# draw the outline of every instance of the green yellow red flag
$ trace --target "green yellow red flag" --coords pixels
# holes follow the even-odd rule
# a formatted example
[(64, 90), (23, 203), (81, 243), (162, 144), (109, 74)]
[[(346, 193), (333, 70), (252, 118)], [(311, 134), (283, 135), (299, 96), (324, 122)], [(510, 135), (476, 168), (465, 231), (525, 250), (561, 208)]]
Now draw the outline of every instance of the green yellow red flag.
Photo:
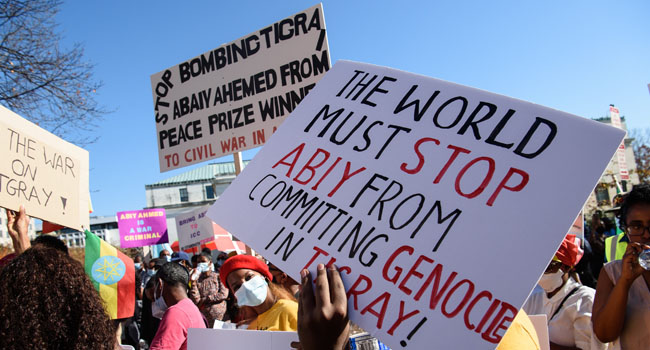
[(104, 302), (105, 307), (111, 319), (118, 319), (132, 317), (134, 313), (135, 299), (135, 268), (132, 260), (117, 249), (86, 229), (85, 273), (90, 277), (93, 284), (98, 291)]

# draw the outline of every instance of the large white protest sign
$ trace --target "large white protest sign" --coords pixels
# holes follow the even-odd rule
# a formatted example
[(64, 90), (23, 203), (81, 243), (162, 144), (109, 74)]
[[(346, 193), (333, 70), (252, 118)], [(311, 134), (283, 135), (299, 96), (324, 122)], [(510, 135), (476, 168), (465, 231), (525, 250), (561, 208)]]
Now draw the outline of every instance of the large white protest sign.
[(555, 252), (623, 137), (623, 130), (538, 105), (423, 76), (367, 64), (339, 61), (207, 212), (212, 219), (299, 281), (299, 270), (305, 266), (314, 272), (317, 263), (334, 263), (341, 268), (348, 295), (351, 319), (394, 349), (494, 349)]
[(276, 129), (330, 67), (330, 59), (322, 6), (319, 4), (301, 12), (151, 76), (159, 154), (160, 170), (166, 171), (263, 145)]
[(196, 329), (190, 328), (188, 332), (188, 350), (200, 350), (213, 349), (217, 344), (218, 348), (229, 349), (255, 349), (278, 350), (286, 350), (293, 348), (289, 345), (294, 341), (298, 341), (298, 337), (297, 332), (272, 331), (237, 330), (223, 329)]
[(20, 205), (24, 205), (28, 215), (68, 227), (79, 229), (89, 227), (89, 156), (87, 151), (68, 142), (52, 134), (0, 105), (0, 139), (2, 143), (0, 163), (0, 206), (17, 211)]
[(175, 217), (178, 237), (180, 249), (183, 250), (199, 245), (202, 241), (214, 238), (214, 233), (212, 221), (206, 214), (208, 206), (195, 209), (188, 212), (179, 214)]

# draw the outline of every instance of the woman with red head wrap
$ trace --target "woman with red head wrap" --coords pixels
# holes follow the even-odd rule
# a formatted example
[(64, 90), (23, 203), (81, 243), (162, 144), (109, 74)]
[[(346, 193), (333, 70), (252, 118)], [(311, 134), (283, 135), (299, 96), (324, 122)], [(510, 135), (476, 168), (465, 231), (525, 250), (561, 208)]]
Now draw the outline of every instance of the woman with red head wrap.
[(536, 288), (527, 301), (523, 308), (528, 315), (546, 314), (549, 330), (550, 349), (606, 349), (607, 345), (600, 342), (593, 334), (591, 322), (591, 316), (595, 290), (587, 286), (583, 286), (574, 270), (575, 265), (579, 262), (584, 253), (582, 249), (580, 239), (574, 235), (568, 234), (565, 238), (537, 284), (542, 288)]
[(281, 298), (280, 290), (270, 282), (273, 277), (266, 263), (256, 257), (248, 255), (236, 255), (226, 260), (220, 270), (220, 277), (223, 284), (227, 286), (234, 295), (240, 307), (246, 306), (253, 310), (257, 316), (248, 326), (249, 329), (279, 331), (297, 331), (297, 319), (298, 305), (295, 301)]

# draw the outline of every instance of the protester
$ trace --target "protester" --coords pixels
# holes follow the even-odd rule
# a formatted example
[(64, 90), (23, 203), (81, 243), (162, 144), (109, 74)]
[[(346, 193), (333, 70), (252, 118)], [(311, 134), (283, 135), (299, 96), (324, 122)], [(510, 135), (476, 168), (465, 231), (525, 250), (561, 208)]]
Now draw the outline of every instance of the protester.
[(650, 184), (642, 184), (635, 186), (626, 196), (621, 206), (619, 214), (619, 222), (629, 241), (623, 259), (610, 262), (603, 267), (604, 273), (600, 274), (597, 286), (592, 319), (594, 332), (602, 342), (613, 342), (613, 349), (647, 349), (650, 343), (650, 271), (646, 270), (639, 264), (638, 256), (645, 249), (650, 249)]
[(36, 237), (31, 243), (32, 246), (38, 245), (42, 245), (51, 248), (56, 249), (64, 253), (64, 254), (68, 254), (69, 252), (67, 245), (62, 240), (55, 236), (47, 234), (43, 234)]
[(192, 264), (190, 256), (186, 253), (181, 251), (179, 252), (174, 252), (171, 256), (171, 262), (176, 262), (180, 264), (185, 267), (188, 271), (192, 268)]
[(133, 259), (134, 263), (134, 267), (136, 275), (140, 275), (144, 269), (145, 267), (143, 263), (144, 261), (143, 255), (138, 253)]
[(37, 246), (26, 250), (0, 271), (0, 314), (3, 318), (0, 322), (0, 349), (100, 349), (113, 350), (116, 346), (114, 329), (99, 296), (80, 263), (58, 250), (41, 246)]
[(239, 306), (248, 306), (254, 310), (257, 316), (248, 326), (249, 329), (280, 331), (297, 331), (297, 313), (298, 305), (295, 301), (281, 298), (281, 289), (270, 283), (272, 276), (266, 264), (254, 256), (246, 255), (237, 255), (226, 260), (221, 269), (220, 277), (222, 282), (235, 296)]
[(166, 263), (166, 259), (155, 258), (157, 259), (151, 259), (149, 262), (148, 267), (144, 274), (140, 276), (143, 276), (141, 284), (142, 288), (144, 289), (147, 284), (152, 277), (155, 276), (156, 272)]
[(144, 340), (146, 344), (150, 344), (156, 334), (160, 323), (160, 319), (153, 317), (152, 312), (152, 305), (155, 299), (154, 296), (155, 282), (152, 278), (147, 284), (144, 289), (143, 298), (143, 305), (141, 315), (141, 319), (140, 338)]
[(272, 282), (283, 288), (291, 295), (295, 298), (298, 298), (299, 292), (300, 284), (294, 280), (276, 266), (270, 263), (268, 263), (269, 269), (273, 277)]
[(159, 254), (159, 258), (166, 260), (166, 262), (171, 262), (171, 253), (166, 249), (162, 249)]
[(532, 293), (526, 302), (523, 308), (527, 314), (545, 314), (547, 318), (550, 344), (550, 350), (563, 349), (606, 349), (607, 345), (602, 343), (593, 335), (591, 321), (592, 309), (595, 291), (591, 288), (581, 284), (574, 268), (583, 256), (580, 239), (570, 233), (565, 238), (538, 283), (542, 289)]
[(213, 271), (214, 267), (211, 261), (211, 257), (202, 252), (198, 259), (197, 269), (192, 272), (193, 277), (191, 276), (192, 281), (190, 292), (190, 297), (208, 321), (208, 326), (213, 327), (215, 320), (223, 321), (228, 319), (226, 300), (229, 294), (228, 288), (220, 281), (219, 274)]
[(217, 271), (218, 272), (225, 261), (228, 257), (226, 253), (222, 251), (218, 251), (217, 258), (215, 264), (215, 271)]
[(198, 263), (198, 259), (199, 255), (192, 255), (191, 260), (192, 268), (196, 268)]
[(601, 218), (601, 213), (597, 212), (593, 214), (587, 231), (588, 235), (588, 240), (592, 249), (593, 259), (590, 260), (591, 268), (594, 277), (597, 279), (601, 270), (605, 259), (605, 240), (607, 237), (607, 233), (610, 232), (613, 226), (608, 218)]
[(152, 306), (152, 313), (154, 317), (162, 318), (157, 332), (150, 346), (151, 350), (187, 349), (187, 337), (189, 328), (205, 328), (206, 324), (199, 310), (189, 298), (187, 294), (188, 290), (189, 274), (187, 270), (179, 264), (170, 262), (163, 265), (157, 273), (155, 277), (154, 302)]

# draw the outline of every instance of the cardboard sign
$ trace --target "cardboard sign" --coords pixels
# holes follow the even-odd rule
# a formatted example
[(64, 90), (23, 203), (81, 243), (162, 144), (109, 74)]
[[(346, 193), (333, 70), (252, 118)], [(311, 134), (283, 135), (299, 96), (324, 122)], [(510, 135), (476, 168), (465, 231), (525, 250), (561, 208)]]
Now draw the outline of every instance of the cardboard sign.
[(207, 212), (209, 217), (297, 280), (303, 266), (313, 271), (318, 263), (339, 265), (348, 292), (350, 319), (394, 349), (494, 349), (555, 252), (625, 134), (620, 129), (527, 102), (423, 76), (367, 64), (339, 61)]
[(199, 245), (202, 241), (214, 239), (214, 233), (212, 221), (205, 215), (209, 207), (205, 206), (185, 213), (180, 214), (175, 217), (178, 237), (180, 249), (183, 250)]
[(89, 156), (87, 151), (56, 136), (28, 121), (0, 105), (0, 206), (17, 211), (22, 203), (28, 215), (34, 217), (75, 229), (89, 228)]
[(219, 348), (228, 349), (253, 349), (282, 350), (293, 349), (290, 345), (292, 341), (298, 341), (298, 337), (297, 332), (273, 331), (240, 330), (232, 329), (198, 329), (190, 328), (188, 332), (188, 350), (202, 350), (214, 348), (217, 343)]
[(120, 236), (120, 248), (126, 248), (139, 247), (159, 244), (168, 243), (168, 234), (167, 229), (166, 214), (164, 209), (145, 209), (143, 210), (117, 212), (118, 221), (118, 225)]
[(161, 172), (186, 166), (263, 145), (271, 135), (330, 67), (330, 59), (322, 6), (319, 4), (301, 12), (151, 76), (160, 166)]

